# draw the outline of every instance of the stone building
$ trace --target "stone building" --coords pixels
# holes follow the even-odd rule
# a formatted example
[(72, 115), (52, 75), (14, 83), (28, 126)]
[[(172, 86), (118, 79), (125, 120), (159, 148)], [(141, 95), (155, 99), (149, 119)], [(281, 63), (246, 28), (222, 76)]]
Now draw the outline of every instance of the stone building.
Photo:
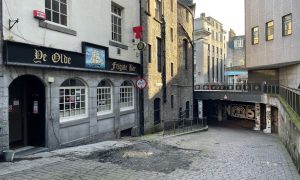
[(300, 84), (300, 53), (299, 49), (300, 39), (300, 33), (299, 29), (300, 25), (300, 15), (299, 13), (300, 1), (292, 0), (287, 0), (282, 3), (272, 0), (268, 1), (264, 0), (260, 1), (245, 0), (246, 13), (246, 66), (249, 70), (249, 82), (261, 82), (266, 81), (266, 83), (275, 84), (280, 84), (288, 87), (297, 89)]
[(194, 73), (195, 79), (195, 84), (212, 83), (220, 83), (224, 82), (224, 67), (226, 59), (227, 48), (226, 41), (226, 32), (223, 28), (223, 24), (218, 21), (212, 17), (206, 17), (203, 12), (200, 17), (195, 20), (194, 38), (195, 42), (195, 75)]
[(150, 131), (156, 128), (162, 128), (163, 122), (175, 120), (177, 121), (179, 116), (183, 116), (188, 119), (191, 119), (193, 115), (193, 78), (192, 74), (193, 68), (192, 34), (193, 28), (193, 17), (195, 6), (192, 0), (171, 0), (167, 1), (157, 0), (142, 1), (142, 25), (145, 30), (143, 33), (143, 40), (148, 44), (148, 48), (144, 53), (144, 68), (143, 66), (144, 76), (148, 83), (148, 88), (144, 90), (144, 122), (145, 132)]
[(36, 146), (48, 148), (54, 148), (88, 142), (120, 137), (121, 133), (128, 134), (138, 133), (139, 126), (138, 117), (138, 95), (134, 83), (139, 74), (139, 54), (133, 41), (134, 37), (133, 27), (140, 25), (140, 5), (138, 0), (122, 0), (88, 1), (80, 0), (72, 1), (66, 0), (26, 1), (11, 0), (3, 2), (1, 17), (1, 45), (5, 56), (1, 56), (0, 63), (0, 122), (2, 127), (0, 133), (0, 150), (18, 148), (26, 146)]
[(225, 67), (225, 76), (226, 82), (233, 84), (240, 83), (246, 83), (248, 78), (248, 73), (245, 67), (245, 37), (246, 36), (242, 35), (237, 36), (234, 30), (230, 29), (229, 34), (227, 46), (227, 55)]

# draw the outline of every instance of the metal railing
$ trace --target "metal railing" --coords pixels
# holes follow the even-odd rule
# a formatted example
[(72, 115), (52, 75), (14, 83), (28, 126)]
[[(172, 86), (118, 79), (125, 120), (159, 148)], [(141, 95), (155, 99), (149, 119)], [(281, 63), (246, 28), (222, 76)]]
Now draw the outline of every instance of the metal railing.
[(246, 84), (201, 84), (195, 85), (194, 91), (224, 91), (241, 92), (255, 92), (259, 93), (263, 92), (263, 85), (258, 83), (253, 83), (249, 84), (250, 83)]
[(177, 119), (166, 120), (162, 122), (163, 124), (163, 135), (167, 135), (174, 134), (182, 133), (192, 131), (203, 128), (204, 127), (207, 125), (207, 119), (205, 118), (199, 119), (201, 118), (196, 118), (188, 119), (184, 118), (180, 119), (181, 118)]
[(205, 84), (195, 85), (195, 91), (218, 91), (235, 92), (254, 93), (269, 94), (273, 94), (280, 95), (294, 111), (300, 118), (300, 91), (299, 89), (295, 89), (281, 85), (276, 84), (272, 84), (256, 83), (251, 84), (247, 83), (249, 84)]

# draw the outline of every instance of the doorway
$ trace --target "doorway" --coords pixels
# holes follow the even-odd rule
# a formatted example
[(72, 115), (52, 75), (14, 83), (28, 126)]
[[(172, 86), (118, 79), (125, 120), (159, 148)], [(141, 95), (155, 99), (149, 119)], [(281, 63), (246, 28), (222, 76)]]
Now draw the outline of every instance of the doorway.
[(13, 149), (20, 148), (26, 146), (36, 146), (41, 147), (45, 146), (45, 87), (41, 80), (34, 76), (30, 75), (24, 75), (19, 77), (12, 82), (9, 87), (9, 138), (10, 148)]

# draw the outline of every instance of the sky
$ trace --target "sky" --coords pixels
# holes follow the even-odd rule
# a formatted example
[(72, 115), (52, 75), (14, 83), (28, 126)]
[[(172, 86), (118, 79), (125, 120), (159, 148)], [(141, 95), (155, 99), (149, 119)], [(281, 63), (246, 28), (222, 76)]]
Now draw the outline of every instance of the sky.
[(203, 11), (207, 15), (205, 16), (210, 16), (214, 18), (223, 24), (223, 28), (228, 32), (231, 27), (234, 31), (235, 31), (237, 35), (244, 35), (245, 30), (244, 23), (244, 0), (194, 0), (194, 3), (196, 3), (196, 13), (195, 17), (198, 18)]

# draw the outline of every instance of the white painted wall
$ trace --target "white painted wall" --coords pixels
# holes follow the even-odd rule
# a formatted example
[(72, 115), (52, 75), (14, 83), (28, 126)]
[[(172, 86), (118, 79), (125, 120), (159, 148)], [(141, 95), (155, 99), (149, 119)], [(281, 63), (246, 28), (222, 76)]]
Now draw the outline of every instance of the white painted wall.
[[(39, 27), (39, 20), (33, 18), (33, 10), (45, 11), (45, 0), (5, 0), (3, 3), (3, 13), (4, 39), (55, 48), (71, 51), (81, 52), (81, 42), (84, 41), (95, 44), (109, 47), (109, 56), (112, 58), (119, 59), (131, 62), (135, 62), (139, 63), (139, 57), (137, 57), (138, 52), (135, 47), (132, 41), (134, 36), (133, 34), (132, 27), (140, 25), (139, 14), (139, 0), (114, 0), (114, 2), (124, 8), (123, 13), (123, 40), (122, 44), (129, 46), (128, 50), (121, 50), (121, 55), (117, 55), (117, 47), (109, 46), (109, 42), (111, 39), (111, 0), (68, 0), (68, 28), (77, 31), (77, 36), (70, 35)], [(15, 19), (19, 18), (19, 22), (9, 32), (9, 19)]]

